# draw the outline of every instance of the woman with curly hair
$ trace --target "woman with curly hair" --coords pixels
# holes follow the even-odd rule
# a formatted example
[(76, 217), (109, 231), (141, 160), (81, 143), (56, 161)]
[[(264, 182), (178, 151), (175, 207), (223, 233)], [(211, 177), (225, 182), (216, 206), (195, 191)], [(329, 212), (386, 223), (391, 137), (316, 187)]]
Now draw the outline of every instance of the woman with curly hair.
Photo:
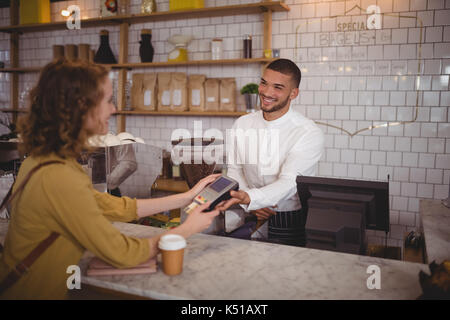
[[(77, 265), (86, 249), (114, 267), (123, 268), (136, 266), (156, 256), (158, 252), (157, 244), (161, 235), (146, 240), (123, 235), (112, 225), (111, 221), (129, 222), (145, 216), (187, 205), (208, 184), (215, 180), (218, 175), (213, 175), (205, 178), (187, 192), (162, 198), (148, 199), (133, 199), (126, 197), (115, 197), (95, 190), (89, 177), (76, 160), (87, 147), (87, 139), (94, 135), (102, 135), (108, 133), (108, 121), (115, 108), (112, 102), (112, 87), (106, 67), (82, 62), (70, 62), (59, 60), (45, 66), (36, 85), (30, 95), (31, 104), (27, 115), (19, 121), (18, 130), (22, 142), (21, 146), (27, 157), (21, 165), (13, 191), (20, 185), (30, 171), (38, 165), (50, 161), (54, 162), (41, 168), (33, 174), (19, 195), (13, 199), (11, 218), (0, 261), (0, 284), (14, 275), (14, 270), (20, 269), (21, 263), (28, 254), (52, 234), (58, 235), (25, 273), (13, 284), (9, 283), (0, 295), (1, 299), (59, 299), (67, 297), (67, 266)], [(179, 234), (186, 238), (207, 228), (219, 211), (205, 213), (206, 205), (198, 207), (183, 224), (164, 233)]]

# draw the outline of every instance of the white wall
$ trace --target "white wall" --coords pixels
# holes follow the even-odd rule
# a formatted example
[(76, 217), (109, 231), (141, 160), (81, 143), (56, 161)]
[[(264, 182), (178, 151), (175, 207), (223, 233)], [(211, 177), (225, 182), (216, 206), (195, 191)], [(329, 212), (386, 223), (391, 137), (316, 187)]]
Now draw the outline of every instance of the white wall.
[[(450, 99), (449, 86), (450, 64), (450, 0), (361, 0), (341, 1), (289, 0), (290, 12), (273, 13), (273, 47), (281, 49), (281, 56), (295, 60), (303, 71), (300, 96), (295, 100), (294, 107), (311, 119), (345, 129), (350, 132), (386, 122), (406, 121), (414, 119), (417, 94), (419, 103), (418, 117), (415, 123), (365, 131), (352, 137), (340, 130), (328, 126), (320, 125), (326, 136), (326, 149), (319, 165), (318, 174), (322, 176), (375, 180), (385, 180), (388, 173), (391, 178), (390, 188), (391, 228), (388, 244), (401, 247), (404, 232), (420, 228), (419, 198), (447, 198), (450, 175)], [(166, 61), (167, 53), (173, 48), (165, 41), (169, 36), (178, 33), (193, 34), (196, 38), (188, 47), (191, 59), (209, 59), (209, 42), (214, 37), (224, 38), (225, 58), (239, 58), (242, 50), (242, 36), (247, 33), (253, 34), (253, 57), (262, 56), (262, 15), (255, 14), (213, 18), (191, 19), (131, 25), (129, 39), (129, 62), (139, 62), (138, 48), (140, 29), (147, 28), (153, 29), (153, 44), (156, 51), (154, 61)], [(193, 121), (202, 121), (203, 129), (216, 128), (223, 130), (231, 127), (234, 119), (210, 117), (167, 117), (127, 116), (127, 130), (160, 147), (168, 147), (172, 130), (179, 128), (193, 129)], [(100, 28), (90, 28), (77, 31), (44, 32), (24, 34), (20, 39), (20, 66), (43, 65), (51, 59), (51, 46), (55, 44), (90, 43), (94, 49), (98, 47)], [(209, 77), (236, 77), (238, 88), (249, 82), (258, 82), (261, 69), (259, 65), (222, 65), (224, 66), (162, 68), (155, 71), (181, 71), (190, 74), (205, 74)], [(379, 5), (382, 13), (393, 14), (382, 19), (382, 30), (346, 33), (348, 45), (337, 45), (330, 40), (332, 36), (338, 36), (338, 23), (365, 22), (367, 17), (357, 10), (343, 15), (356, 4), (364, 9), (373, 4)], [(70, 4), (80, 4), (86, 17), (96, 16), (99, 1), (68, 1), (52, 4), (53, 17), (57, 17), (60, 10)], [(0, 74), (0, 103), (9, 102), (8, 74)], [(114, 53), (118, 54), (118, 27), (107, 27)], [(368, 231), (370, 243), (384, 243), (384, 233)], [(36, 78), (36, 74), (21, 75), (21, 88), (32, 85)], [(247, 3), (256, 1), (204, 1), (208, 6)], [(9, 35), (0, 34), (0, 51), (9, 50)], [(419, 44), (420, 30), (418, 20), (413, 18), (397, 18), (397, 14), (420, 18), (423, 22), (423, 43)], [(8, 9), (0, 9), (0, 24), (8, 25)], [(421, 53), (420, 86), (416, 88), (419, 49)], [(158, 11), (168, 10), (168, 1), (157, 1)], [(132, 0), (131, 12), (138, 13), (140, 1)], [(238, 102), (241, 107), (244, 102), (238, 93)], [(132, 72), (152, 72), (148, 68)], [(329, 20), (334, 14), (340, 17)]]

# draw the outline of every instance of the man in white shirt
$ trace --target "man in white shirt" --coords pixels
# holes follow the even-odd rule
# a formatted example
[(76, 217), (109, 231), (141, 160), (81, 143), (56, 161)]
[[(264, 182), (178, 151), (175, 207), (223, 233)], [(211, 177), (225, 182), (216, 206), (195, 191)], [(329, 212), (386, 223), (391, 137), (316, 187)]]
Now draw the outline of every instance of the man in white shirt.
[(232, 198), (229, 203), (239, 203), (243, 208), (256, 216), (258, 220), (268, 220), (268, 241), (277, 243), (300, 246), (305, 246), (306, 242), (305, 231), (306, 215), (301, 211), (301, 205), (297, 194), (296, 179), (298, 175), (310, 176), (315, 174), (316, 166), (323, 152), (324, 137), (322, 132), (315, 123), (291, 108), (291, 101), (298, 96), (301, 73), (296, 64), (286, 59), (278, 59), (268, 65), (263, 74), (259, 87), (259, 94), (261, 105), (260, 111), (243, 116), (236, 120), (231, 131), (231, 135), (227, 135), (227, 151), (228, 175), (239, 182), (240, 190), (231, 192)]

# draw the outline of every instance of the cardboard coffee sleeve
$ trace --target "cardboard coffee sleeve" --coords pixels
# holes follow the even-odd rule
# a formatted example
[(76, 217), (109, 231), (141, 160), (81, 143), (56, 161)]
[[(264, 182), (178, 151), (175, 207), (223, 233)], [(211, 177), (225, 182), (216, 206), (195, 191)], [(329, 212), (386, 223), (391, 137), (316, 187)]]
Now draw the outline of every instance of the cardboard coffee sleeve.
[(188, 83), (189, 111), (205, 111), (205, 91), (204, 84), (206, 79), (206, 75), (190, 75)]
[(219, 79), (211, 78), (210, 78), (205, 81), (205, 111), (218, 111), (220, 103), (219, 98), (219, 86), (220, 82)]
[(157, 75), (154, 73), (145, 73), (147, 74), (139, 73), (134, 74), (132, 79), (133, 83), (132, 88), (132, 105), (134, 109), (141, 110), (152, 111), (156, 110), (157, 104)]
[(236, 80), (233, 78), (225, 78), (220, 80), (220, 103), (219, 110), (222, 111), (229, 111), (231, 112), (236, 110)]
[(171, 111), (188, 111), (188, 102), (187, 77), (185, 73), (173, 72), (175, 73), (171, 73), (171, 77), (170, 86), (172, 98), (171, 101)]

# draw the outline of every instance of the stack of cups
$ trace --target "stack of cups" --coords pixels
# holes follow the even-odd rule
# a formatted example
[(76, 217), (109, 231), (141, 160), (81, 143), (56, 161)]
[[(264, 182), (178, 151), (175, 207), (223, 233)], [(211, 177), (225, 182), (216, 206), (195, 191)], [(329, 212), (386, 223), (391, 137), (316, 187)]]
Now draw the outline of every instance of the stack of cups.
[(78, 48), (76, 45), (72, 44), (68, 44), (66, 45), (65, 46), (65, 58), (70, 61), (76, 60), (78, 57)]
[(159, 249), (161, 250), (162, 256), (163, 272), (166, 274), (171, 276), (180, 274), (183, 268), (183, 264), (184, 250), (186, 246), (186, 240), (182, 236), (174, 234), (169, 234), (161, 237), (159, 241)]
[(89, 61), (90, 49), (90, 45), (88, 44), (79, 44), (78, 47), (78, 59), (85, 61)]
[(65, 54), (65, 50), (63, 45), (53, 45), (53, 59), (56, 60), (64, 58)]

